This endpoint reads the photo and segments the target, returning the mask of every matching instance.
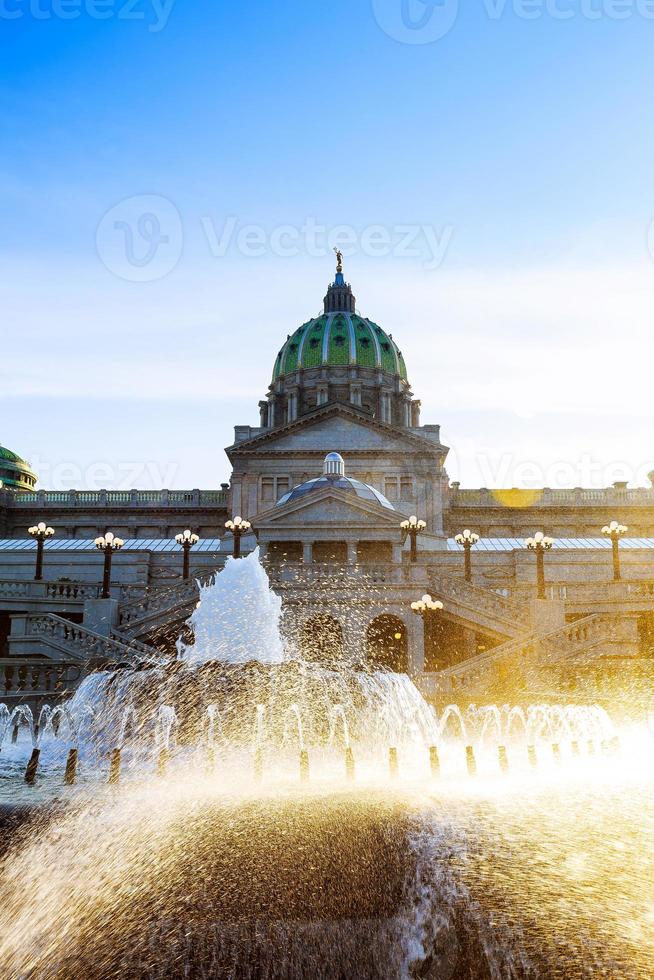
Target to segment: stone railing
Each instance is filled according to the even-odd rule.
[[[526,629],[530,626],[530,606],[528,597],[522,596],[509,597],[501,595],[494,591],[469,583],[465,579],[446,575],[430,570],[428,574],[428,581],[433,594],[441,598],[453,600],[470,608],[485,612],[489,615]]]
[[[149,507],[163,508],[227,506],[227,490],[164,490],[143,490],[117,491],[104,490],[94,491],[71,490],[67,491],[46,491],[44,490],[12,493],[13,506],[34,508],[47,507],[51,508],[72,507]]]
[[[85,675],[85,669],[79,664],[47,661],[23,663],[4,657],[0,662],[0,699],[18,697],[24,699],[30,696],[50,696],[54,699],[58,699],[74,689]]]
[[[511,640],[491,650],[428,676],[422,685],[431,696],[453,694],[463,690],[474,690],[483,687],[491,687],[501,676],[502,670],[522,670],[526,668],[543,668],[580,653],[589,652],[612,635],[614,620],[610,615],[597,614],[589,616],[542,636],[532,635],[524,639]]]
[[[197,602],[199,595],[198,580],[194,579],[170,586],[153,590],[133,601],[121,605],[119,612],[119,628],[128,637],[134,629],[142,625],[155,622],[168,614],[191,607]],[[201,578],[202,583],[212,577],[211,572]]]
[[[604,489],[559,489],[545,488],[536,490],[520,489],[481,489],[451,488],[449,500],[451,507],[472,507],[479,508],[506,507],[511,498],[523,498],[525,507],[549,507],[618,506],[622,505],[654,507],[654,488],[640,488],[624,489],[611,487]]]
[[[47,600],[75,602],[83,603],[86,599],[98,597],[100,588],[97,584],[74,582],[52,582],[29,580],[0,580],[0,599],[24,598],[34,600]]]
[[[349,565],[345,563],[298,563],[287,562],[278,564],[269,560],[264,563],[272,585],[276,587],[292,586],[305,587],[321,583],[330,583],[336,586],[342,582],[352,583],[356,582],[362,585],[393,584],[398,585],[412,581],[402,566],[389,564],[371,564]]]
[[[53,614],[27,616],[26,621],[26,637],[37,638],[80,661],[89,662],[94,665],[130,661],[157,660],[157,652],[144,645],[99,635],[80,625]]]

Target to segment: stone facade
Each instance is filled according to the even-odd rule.
[[[647,676],[654,651],[654,489],[628,489],[621,483],[605,490],[469,490],[450,483],[438,424],[421,424],[419,406],[410,387],[402,355],[391,336],[356,312],[353,293],[339,272],[324,301],[324,316],[307,322],[289,336],[276,358],[272,382],[260,406],[260,426],[238,425],[226,453],[232,466],[231,482],[218,490],[97,492],[0,489],[0,685],[2,698],[45,697],[41,684],[69,682],[97,663],[140,656],[152,641],[171,645],[197,599],[194,584],[181,581],[181,552],[171,540],[187,526],[202,539],[191,555],[192,580],[221,569],[232,544],[224,522],[237,513],[251,521],[255,532],[243,540],[244,554],[258,544],[274,586],[284,597],[286,625],[306,655],[371,661],[411,672],[429,696],[451,699],[489,695],[508,677],[527,677],[526,664],[541,668],[537,687],[564,676],[572,697],[575,677],[595,678],[636,665],[640,676]],[[111,601],[97,598],[103,557],[93,548],[93,539],[110,529],[127,543],[114,559]],[[546,597],[535,598],[536,563],[522,541],[538,529],[560,540],[546,557]],[[44,582],[33,582],[34,542],[27,542],[27,527],[44,519],[57,533],[45,548]],[[630,527],[621,549],[622,581],[613,581],[611,550],[599,530],[614,517]],[[365,489],[313,482],[321,475],[326,454],[341,453],[347,476]],[[483,536],[473,553],[470,580],[464,581],[463,554],[452,538],[466,526]],[[414,614],[410,605],[426,591],[445,605],[438,620]],[[414,557],[401,523],[412,514],[427,521]]]

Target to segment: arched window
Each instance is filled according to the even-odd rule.
[[[306,620],[301,628],[300,635],[301,654],[304,660],[313,662],[328,663],[335,661],[341,661],[343,657],[343,648],[342,629],[340,623],[332,616],[325,614],[318,614]]]
[[[408,669],[408,649],[407,630],[403,621],[397,617],[389,614],[384,614],[375,618],[368,626],[366,635],[367,661],[372,667],[382,667],[400,673],[406,673]]]

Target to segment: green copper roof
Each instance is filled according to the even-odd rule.
[[[31,469],[29,464],[15,453],[0,445],[0,482],[3,486],[17,490],[32,490],[36,483],[37,478]]]
[[[321,315],[305,323],[289,336],[277,356],[273,373],[273,381],[300,368],[304,369],[325,366],[356,366],[379,369],[407,380],[406,366],[402,354],[393,340],[377,325],[359,315],[342,312]]]

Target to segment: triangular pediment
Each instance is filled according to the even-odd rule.
[[[400,534],[399,525],[404,515],[374,502],[361,498],[350,492],[329,488],[320,491],[316,491],[256,515],[254,522],[257,530],[278,527],[316,527],[336,524],[344,527],[370,525],[390,530],[395,529]]]
[[[291,453],[312,452],[324,454],[335,450],[344,454],[349,452],[394,453],[422,453],[426,452],[443,455],[447,452],[447,448],[438,443],[405,429],[380,422],[350,406],[336,403],[316,410],[286,425],[259,433],[252,438],[238,442],[226,449],[227,455],[231,459],[238,454],[269,452],[287,455]]]

